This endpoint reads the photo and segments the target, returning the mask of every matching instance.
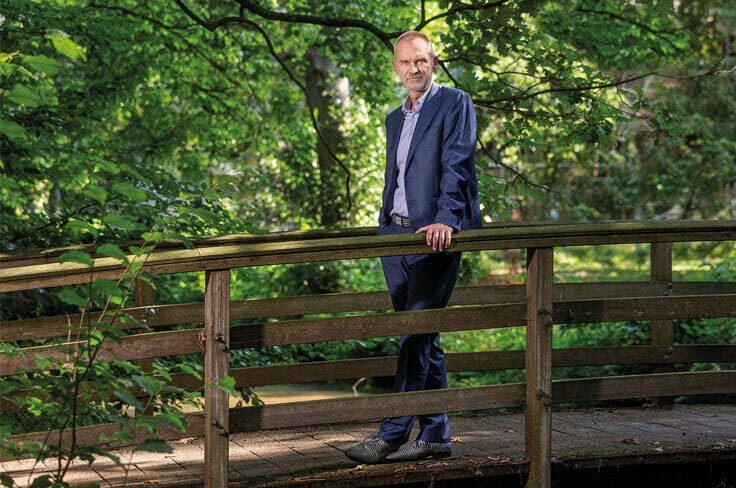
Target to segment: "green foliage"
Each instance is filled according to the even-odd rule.
[[[649,246],[628,245],[563,248],[556,251],[555,261],[565,263],[562,267],[572,269],[564,274],[565,281],[581,281],[574,270],[585,266],[587,270],[586,281],[608,281],[610,271],[633,266],[644,268],[635,279],[644,281],[649,270],[649,261],[642,258],[641,248]],[[651,343],[651,329],[648,321],[581,324],[555,324],[553,334],[553,348],[579,348],[609,346],[613,347],[647,345]],[[463,352],[521,350],[525,349],[525,329],[520,327],[509,328],[451,332],[442,335],[442,342],[446,352]],[[674,320],[674,344],[736,344],[736,318],[718,318]],[[523,369],[493,372],[466,372],[449,374],[450,387],[472,386],[524,381]],[[650,366],[608,366],[556,368],[552,372],[556,379],[647,373],[652,370]],[[732,257],[715,262],[705,261],[702,265],[703,273],[695,277],[691,272],[686,274],[687,281],[736,282],[736,260]],[[734,367],[727,364],[691,364],[684,369],[690,371],[717,370]],[[676,253],[687,257],[686,249],[676,249]],[[591,268],[590,263],[600,263],[601,267]]]
[[[69,1],[49,9],[31,0],[12,0],[4,10],[0,80],[1,188],[0,247],[9,250],[92,241],[111,242],[164,228],[186,235],[374,224],[380,198],[384,152],[383,115],[403,97],[390,69],[391,54],[383,42],[417,23],[436,40],[442,63],[438,81],[470,91],[476,103],[481,143],[477,156],[482,202],[487,219],[587,218],[652,217],[677,204],[690,216],[732,216],[722,203],[733,172],[732,90],[732,57],[719,61],[721,44],[735,17],[732,2],[696,1],[643,7],[626,2],[509,2],[486,8],[449,10],[442,3],[428,2],[423,23],[415,7],[393,2],[324,3],[284,2],[280,8],[292,15],[307,14],[328,19],[327,25],[268,21],[246,10],[244,20],[208,32],[174,4],[159,2],[125,6]],[[236,18],[240,5],[230,1],[211,6],[190,5],[204,19]],[[315,112],[323,135],[351,176],[349,211],[344,169],[320,148],[309,114]],[[340,27],[335,19],[359,18],[376,30]],[[654,72],[709,75],[683,79],[637,77]],[[267,36],[278,59],[266,49]]]
[[[736,344],[736,318],[716,318],[714,319],[701,319],[681,320],[675,321],[675,342],[685,344]],[[704,266],[707,271],[707,278],[711,281],[736,282],[736,260],[728,259],[718,263],[705,262]],[[718,369],[713,364],[711,368]],[[698,369],[705,369],[701,365]]]
[[[144,326],[121,312],[130,294],[129,286],[142,274],[132,270],[133,265],[117,246],[105,245],[98,248],[129,267],[118,281],[98,278],[86,287],[66,287],[59,294],[59,299],[80,309],[83,313],[79,324],[70,324],[70,334],[75,334],[79,340],[60,344],[60,355],[37,356],[35,367],[21,374],[0,378],[0,393],[5,404],[13,406],[0,414],[0,435],[3,439],[2,447],[6,457],[34,457],[39,460],[56,458],[54,473],[36,478],[32,486],[68,486],[64,479],[71,462],[77,458],[92,464],[97,456],[108,457],[124,470],[129,468],[109,450],[112,444],[133,441],[137,431],[143,430],[155,436],[165,427],[186,431],[183,405],[196,404],[197,392],[189,393],[167,384],[173,378],[166,367],[154,363],[152,372],[144,372],[135,362],[119,360],[108,361],[97,359],[114,343],[119,343],[125,332],[119,325],[125,323]],[[62,440],[61,432],[77,430],[80,426],[101,423],[118,423],[119,429],[111,435],[102,434],[98,441],[89,445],[79,445],[72,434],[71,442]],[[10,435],[43,430],[59,431],[59,441],[46,444],[30,442],[15,443]],[[70,251],[60,256],[59,262],[91,265],[91,257],[82,251]],[[134,450],[172,452],[165,442],[152,437],[137,445]],[[224,378],[221,387],[230,391],[234,386],[233,378]],[[153,246],[146,242],[142,249],[149,253]]]

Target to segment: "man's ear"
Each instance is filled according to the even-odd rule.
[[[438,63],[439,59],[438,56],[435,56],[433,59],[432,63],[433,67],[433,71],[437,69],[438,67]]]

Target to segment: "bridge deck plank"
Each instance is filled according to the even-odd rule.
[[[376,482],[406,481],[408,476],[450,476],[454,465],[466,468],[477,465],[476,474],[488,469],[488,463],[496,463],[496,471],[518,472],[524,453],[524,413],[476,414],[452,416],[454,457],[441,461],[424,461],[408,465],[394,464],[359,466],[345,458],[342,451],[355,442],[375,434],[377,422],[267,430],[232,435],[230,447],[230,480],[233,485],[306,486],[310,484],[344,484],[347,479],[356,486],[372,484]],[[680,449],[705,449],[711,452],[736,452],[736,405],[676,405],[672,408],[628,408],[555,411],[553,415],[553,455],[563,460],[569,456],[619,456],[626,453],[660,453]],[[135,452],[125,486],[200,486],[204,472],[202,438],[193,438],[172,442],[173,454]],[[126,474],[107,459],[98,459],[91,468],[82,462],[72,466],[68,479],[74,487],[96,482],[101,486],[123,486]],[[27,486],[33,460],[0,463],[0,470],[8,474],[21,486]],[[35,476],[41,476],[51,465],[47,462],[36,467]],[[130,455],[130,449],[116,451],[126,462]]]

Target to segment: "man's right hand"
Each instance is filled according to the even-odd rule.
[[[450,248],[452,238],[453,228],[444,224],[439,223],[435,223],[423,227],[417,230],[416,233],[426,232],[426,239],[427,245],[431,247],[435,251],[442,252]]]

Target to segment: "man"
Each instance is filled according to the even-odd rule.
[[[393,66],[408,93],[402,105],[386,117],[387,146],[385,182],[378,234],[426,233],[426,243],[435,253],[381,258],[390,295],[396,311],[428,309],[445,307],[453,290],[460,261],[460,253],[448,253],[453,233],[482,226],[478,199],[474,160],[476,125],[472,101],[465,92],[435,84],[432,80],[439,61],[429,38],[420,32],[410,31],[401,35],[395,43]],[[418,416],[420,431],[418,438],[403,450],[400,446],[408,441],[416,415],[383,420],[377,436],[348,449],[345,454],[352,460],[363,463],[413,460],[450,455],[452,447],[447,413]],[[437,333],[401,336],[394,389],[398,392],[447,388],[444,355]]]

